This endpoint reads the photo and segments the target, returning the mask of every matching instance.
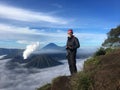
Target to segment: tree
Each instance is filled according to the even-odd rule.
[[[102,46],[109,47],[119,47],[120,45],[120,24],[119,26],[110,30],[111,31],[107,33],[108,38],[107,36],[107,38],[102,45]]]

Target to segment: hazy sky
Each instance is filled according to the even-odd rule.
[[[75,33],[74,33],[79,39],[81,43],[81,47],[99,47],[106,37],[106,33],[112,28],[117,27],[120,23],[120,9],[119,4],[120,6],[120,1],[118,0],[0,0],[0,47],[15,48],[25,48],[26,45],[29,44],[39,41],[41,46],[42,47],[47,44],[51,42],[58,44],[56,45],[64,46],[66,43],[67,35],[66,33],[69,28],[73,29]]]

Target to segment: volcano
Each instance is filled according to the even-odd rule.
[[[30,61],[24,66],[29,68],[33,67],[38,68],[43,68],[55,66],[62,64],[63,63],[59,62],[50,56],[44,54],[40,55],[34,55],[30,57]]]
[[[53,43],[49,43],[49,44],[42,48],[41,50],[46,51],[47,50],[48,51],[50,50],[55,51],[53,50],[58,51],[64,51],[65,49],[64,45],[63,47],[57,45]]]
[[[28,68],[45,68],[55,66],[63,64],[62,63],[56,60],[50,56],[43,54],[34,54],[32,55],[27,59],[24,60],[22,56],[20,56],[20,55],[15,57],[7,63],[7,67],[10,69],[13,69],[17,66],[23,65],[23,67]]]

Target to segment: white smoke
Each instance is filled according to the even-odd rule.
[[[30,56],[30,54],[36,50],[39,46],[40,43],[38,42],[36,42],[32,44],[27,46],[25,51],[23,53],[23,58],[26,59]]]

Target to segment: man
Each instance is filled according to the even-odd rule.
[[[67,52],[67,56],[66,54],[68,61],[69,67],[71,75],[75,74],[77,71],[76,62],[76,58],[77,48],[81,47],[80,46],[79,41],[73,34],[73,30],[71,29],[69,29],[68,32],[68,38],[66,48]]]

